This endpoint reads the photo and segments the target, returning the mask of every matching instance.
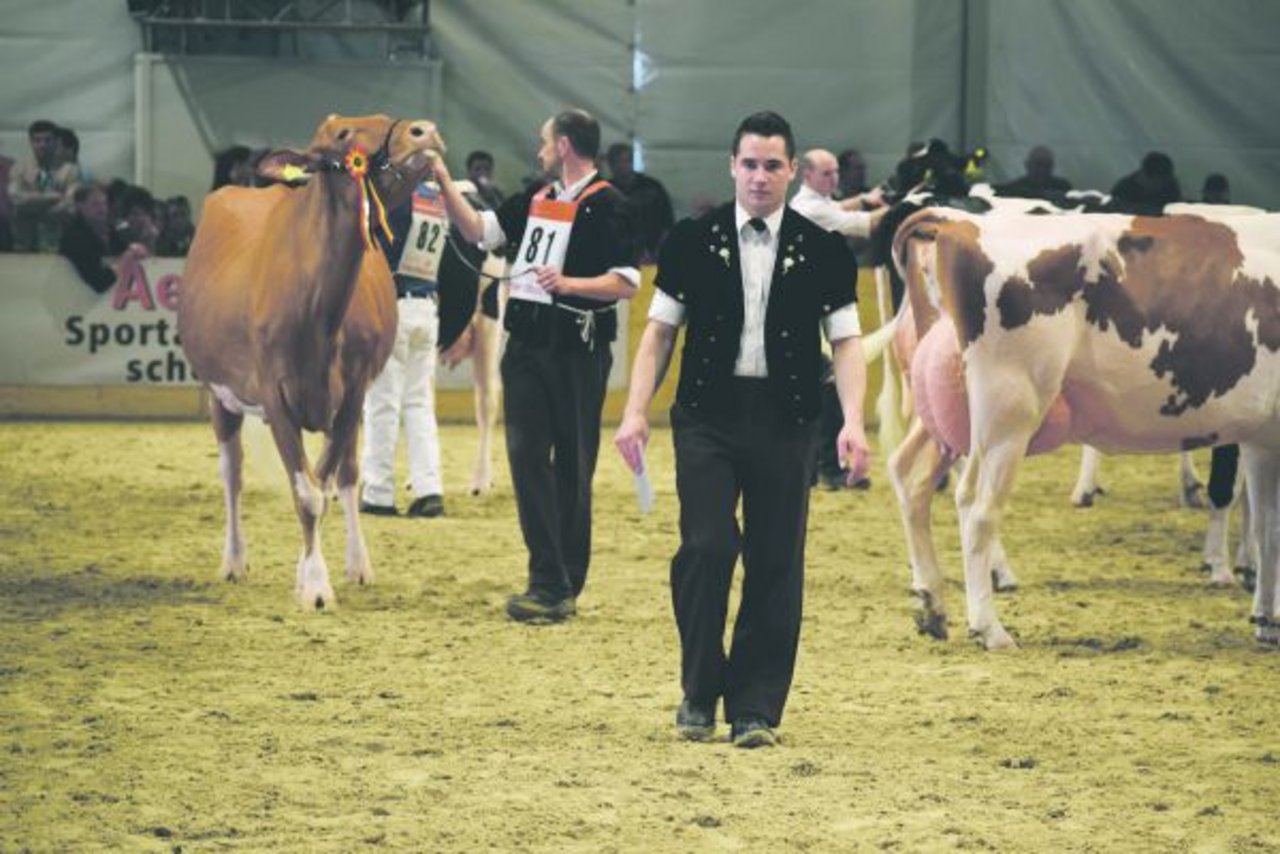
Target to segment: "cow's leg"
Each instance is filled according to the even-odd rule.
[[[1204,495],[1204,485],[1198,477],[1190,452],[1183,451],[1180,455],[1180,467],[1179,471],[1180,489],[1180,502],[1183,506],[1196,509],[1202,509],[1206,507]]]
[[[1259,548],[1259,563],[1255,588],[1252,618],[1256,625],[1256,636],[1259,641],[1270,644],[1280,644],[1280,548],[1280,451],[1242,444],[1241,453],[1253,518],[1252,522]]]
[[[971,361],[966,367],[966,379],[970,396],[971,452],[955,492],[964,558],[969,632],[989,650],[1016,648],[1016,643],[1000,623],[994,604],[993,580],[1005,558],[999,535],[1000,522],[1015,481],[1017,470],[1026,453],[1031,437],[1042,421],[1053,395],[1044,395],[1024,366],[1005,371],[993,364],[981,365],[977,371]]]
[[[1231,504],[1221,507],[1214,506],[1210,510],[1204,545],[1201,571],[1209,573],[1209,583],[1215,585],[1234,584],[1235,580],[1229,564],[1229,529]]]
[[[1082,450],[1080,469],[1077,481],[1071,495],[1071,503],[1078,508],[1087,508],[1092,506],[1096,497],[1104,495],[1106,491],[1098,484],[1098,477],[1102,455],[1098,450],[1088,445],[1083,445]]]
[[[336,607],[337,602],[330,584],[327,565],[322,554],[319,527],[325,508],[325,495],[308,462],[300,428],[289,418],[282,400],[276,399],[264,404],[266,416],[291,485],[295,508],[303,533],[303,550],[298,562],[295,590],[299,603],[304,609]]]
[[[924,427],[920,419],[915,418],[906,436],[889,458],[888,467],[889,477],[898,498],[900,511],[906,533],[908,554],[912,576],[912,589],[921,604],[915,618],[918,630],[940,640],[947,639],[947,618],[944,597],[945,581],[936,557],[931,531],[931,503],[940,469],[945,469],[951,463]]]
[[[227,410],[216,397],[211,397],[211,419],[219,445],[219,469],[224,488],[226,523],[226,535],[220,576],[225,580],[234,582],[242,580],[247,576],[248,566],[247,546],[243,534],[240,502],[243,483],[243,449],[241,431],[244,415]]]
[[[359,518],[359,467],[357,458],[358,436],[363,407],[364,393],[349,392],[336,413],[318,469],[318,476],[323,484],[335,480],[338,496],[343,510],[346,532],[346,577],[349,582],[360,584],[371,584],[374,576]]]
[[[1214,585],[1232,585],[1236,582],[1229,563],[1229,545],[1230,511],[1235,499],[1239,496],[1238,457],[1238,445],[1226,445],[1213,448],[1208,494],[1210,505],[1210,515],[1206,533],[1202,571],[1209,572],[1209,582]],[[1247,538],[1247,531],[1242,534],[1242,546]]]
[[[480,495],[492,489],[492,439],[496,425],[501,387],[498,365],[498,351],[503,331],[497,322],[486,316],[482,316],[476,320],[473,347],[474,402],[476,422],[479,432],[479,444],[470,489],[471,495]]]
[[[1239,579],[1242,586],[1248,591],[1253,592],[1256,584],[1257,571],[1260,565],[1259,542],[1259,533],[1256,526],[1257,520],[1253,511],[1246,484],[1239,490],[1239,502],[1241,509],[1241,532],[1235,560],[1235,574]]]

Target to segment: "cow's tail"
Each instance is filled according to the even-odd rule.
[[[928,208],[911,215],[898,228],[893,239],[891,258],[897,272],[904,282],[907,282],[907,255],[912,241],[934,242],[937,238],[938,226],[946,221]]]

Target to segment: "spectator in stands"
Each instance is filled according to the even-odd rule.
[[[215,154],[213,182],[211,189],[216,190],[224,186],[233,185],[245,187],[252,186],[254,177],[254,153],[249,147],[241,145],[235,145]]]
[[[622,142],[613,144],[607,151],[606,158],[610,173],[610,182],[624,194],[639,236],[638,244],[642,263],[650,263],[656,259],[657,249],[663,238],[674,222],[672,205],[665,187],[657,180],[643,173],[634,170],[633,149],[631,145]]]
[[[1150,215],[1159,214],[1165,205],[1183,200],[1182,193],[1174,171],[1174,164],[1167,154],[1157,151],[1150,151],[1143,157],[1139,170],[1119,180],[1111,192],[1111,207],[1122,211]]]
[[[48,120],[37,120],[28,127],[28,136],[33,159],[24,163],[10,178],[10,196],[15,208],[14,226],[16,247],[20,251],[50,251],[58,245],[58,238],[65,216],[60,216],[58,207],[79,179],[78,167],[69,163],[59,164],[57,157],[57,126]]]
[[[60,168],[68,164],[73,165],[77,182],[92,180],[87,173],[79,160],[80,144],[78,136],[72,129],[59,126],[55,132],[55,157]],[[67,211],[72,210],[73,202],[70,191],[65,199]]]
[[[995,189],[999,195],[1027,198],[1051,199],[1060,197],[1071,189],[1071,182],[1054,174],[1055,160],[1053,151],[1046,146],[1038,145],[1029,151],[1024,161],[1025,174],[1009,182],[999,185]]]
[[[836,159],[839,171],[839,184],[833,197],[843,200],[866,194],[870,188],[867,183],[867,169],[865,161],[861,153],[857,149],[849,148],[840,152]]]
[[[159,229],[155,217],[155,202],[150,192],[144,188],[130,185],[121,196],[119,217],[113,222],[109,244],[111,251],[118,253],[124,251],[128,245],[137,244],[143,246],[149,255],[155,255],[159,234]]]
[[[1201,199],[1204,204],[1231,204],[1231,195],[1229,182],[1225,175],[1218,173],[1214,173],[1207,176],[1202,187]]]
[[[98,293],[104,293],[112,287],[117,277],[117,270],[104,262],[110,242],[110,228],[106,194],[100,186],[92,183],[82,183],[73,193],[73,214],[60,238],[58,253],[69,260],[87,286]],[[125,248],[116,266],[147,257],[146,248],[132,243]]]
[[[0,252],[12,252],[14,248],[12,226],[14,211],[13,205],[9,193],[9,182],[15,160],[9,157],[0,155]]]
[[[481,150],[476,150],[469,153],[466,159],[467,178],[474,184],[478,194],[488,208],[492,210],[497,210],[505,199],[505,195],[493,182],[493,175],[495,164],[493,155],[487,151]]]
[[[190,203],[186,196],[179,195],[168,198],[165,203],[165,217],[157,243],[157,255],[165,257],[186,257],[194,234]]]

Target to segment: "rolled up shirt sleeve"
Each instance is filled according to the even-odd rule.
[[[638,289],[641,281],[640,272],[637,267],[628,266],[624,267],[613,267],[609,268],[608,272],[617,274],[627,281],[631,285],[633,289]]]
[[[686,307],[680,302],[659,289],[655,289],[648,313],[648,319],[657,321],[673,327],[678,327],[684,324],[686,317]]]
[[[840,308],[821,318],[822,330],[828,341],[835,342],[846,338],[860,336],[862,333],[856,301]]]
[[[507,242],[507,236],[503,230],[496,213],[488,210],[479,211],[483,224],[483,233],[478,245],[483,249],[490,251],[498,249]]]

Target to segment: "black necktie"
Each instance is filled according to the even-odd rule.
[[[758,233],[764,235],[767,230],[767,225],[763,219],[756,217],[748,220],[748,225]]]

